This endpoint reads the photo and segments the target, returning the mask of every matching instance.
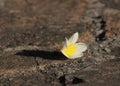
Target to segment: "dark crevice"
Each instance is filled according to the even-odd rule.
[[[95,37],[95,41],[97,42],[101,42],[105,40],[106,39],[106,35],[105,37],[107,30],[105,28],[106,24],[105,20],[100,16],[93,18],[93,23],[95,27],[95,31],[94,29],[93,34]]]
[[[66,81],[65,76],[64,74],[63,76],[59,77],[59,82],[60,82],[62,86],[66,86],[66,82],[65,84]]]
[[[101,34],[100,34],[96,37],[95,41],[100,42],[104,41],[106,39],[105,34],[106,34],[106,30],[103,30]]]
[[[73,84],[85,83],[86,82],[82,79],[75,77],[74,76],[72,83]]]

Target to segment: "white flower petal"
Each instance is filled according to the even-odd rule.
[[[66,46],[68,44],[68,40],[65,36],[66,42]]]
[[[78,50],[79,52],[83,52],[87,50],[87,45],[85,43],[79,42],[81,43],[76,43],[78,46]]]
[[[70,59],[74,59],[79,58],[83,56],[83,54],[84,53],[80,52],[78,53],[74,56],[69,57]]]
[[[83,56],[83,53],[79,53],[78,56],[77,54],[75,58],[79,58]]]
[[[78,38],[78,32],[77,32],[73,34],[68,41],[68,43],[73,43],[73,44],[77,42]]]

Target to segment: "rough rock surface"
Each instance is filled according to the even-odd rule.
[[[10,0],[12,1],[6,0],[0,0],[0,86],[119,86],[120,84],[120,41],[120,0],[50,0],[52,1],[46,0]],[[65,36],[69,37],[75,32],[79,32],[79,41],[85,42],[89,46],[83,57],[79,59],[69,60],[63,55],[59,51],[62,47],[65,39],[64,38]]]

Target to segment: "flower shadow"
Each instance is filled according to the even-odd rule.
[[[51,51],[37,50],[23,50],[21,51],[16,53],[16,55],[24,56],[31,57],[37,57],[45,59],[54,60],[66,60],[67,59],[61,52],[55,51],[53,51],[49,52]]]

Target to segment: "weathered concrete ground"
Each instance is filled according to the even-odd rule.
[[[0,86],[119,86],[120,84],[120,24],[120,0],[65,0],[67,1],[61,0],[28,0],[0,0]],[[62,47],[64,40],[65,36],[69,37],[75,32],[79,32],[79,41],[85,42],[88,46],[88,50],[84,54],[83,58],[72,60],[66,59],[59,51]]]

